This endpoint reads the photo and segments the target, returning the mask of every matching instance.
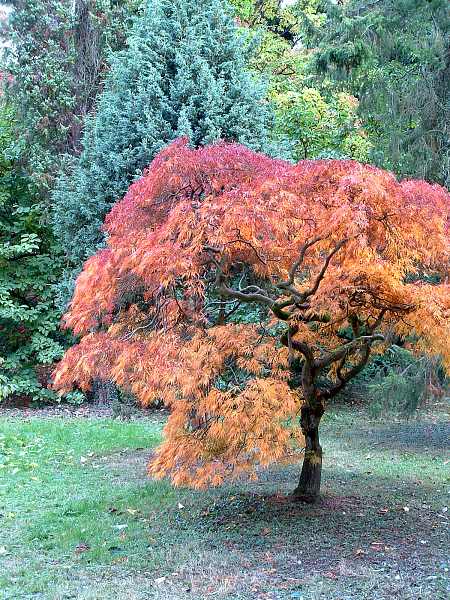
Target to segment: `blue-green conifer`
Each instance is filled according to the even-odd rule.
[[[101,224],[112,204],[121,198],[133,180],[139,176],[159,150],[176,137],[187,135],[194,146],[207,144],[219,139],[238,141],[258,150],[270,150],[267,132],[271,118],[270,107],[266,101],[264,88],[247,69],[247,44],[237,26],[226,0],[149,0],[141,17],[137,19],[129,37],[126,49],[113,54],[103,93],[99,97],[95,114],[86,122],[82,153],[66,174],[60,177],[54,196],[54,225],[56,234],[65,249],[70,270],[79,268],[82,263],[102,242]]]

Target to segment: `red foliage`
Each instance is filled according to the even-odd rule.
[[[109,246],[87,261],[64,323],[83,339],[69,350],[56,371],[55,386],[64,391],[75,385],[87,389],[94,378],[111,379],[132,392],[146,405],[161,397],[172,409],[165,440],[151,471],[158,475],[171,474],[175,483],[199,485],[220,483],[225,475],[290,456],[298,429],[291,426],[302,410],[302,429],[308,443],[310,415],[317,426],[326,403],[365,365],[373,347],[384,348],[395,335],[406,336],[415,333],[419,350],[441,354],[447,369],[450,365],[449,288],[447,281],[449,258],[449,194],[442,188],[419,181],[398,182],[392,174],[354,161],[303,161],[295,165],[252,152],[243,146],[221,143],[194,151],[181,138],[162,151],[105,220]],[[241,304],[260,305],[262,324],[238,316]],[[300,386],[296,390],[287,384],[296,357],[302,366]],[[426,283],[428,276],[439,277],[440,284]]]

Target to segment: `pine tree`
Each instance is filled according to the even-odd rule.
[[[450,54],[449,50],[450,14],[446,0],[382,0],[375,2],[352,0],[337,5],[329,0],[326,25],[318,31],[319,46],[314,54],[317,71],[335,80],[335,86],[349,89],[360,101],[359,114],[374,143],[371,162],[405,177],[418,177],[450,186]]]
[[[99,99],[95,116],[86,123],[82,154],[74,163],[68,175],[61,176],[54,197],[55,210],[54,221],[56,235],[61,241],[71,265],[77,269],[102,241],[101,224],[112,204],[121,198],[132,181],[140,176],[153,157],[170,141],[182,135],[188,136],[193,147],[220,139],[240,141],[257,150],[268,149],[267,128],[270,118],[270,109],[264,98],[264,90],[246,69],[245,41],[240,35],[227,3],[221,0],[154,0],[147,3],[143,15],[136,23],[129,37],[127,49],[114,54],[104,90]]]

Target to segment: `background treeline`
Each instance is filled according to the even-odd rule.
[[[50,401],[55,397],[46,387],[52,367],[70,341],[57,327],[82,264],[102,242],[101,224],[109,209],[166,143],[181,135],[187,135],[195,146],[221,139],[240,142],[267,153],[293,160],[348,157],[392,170],[400,177],[422,178],[448,186],[450,181],[449,117],[450,113],[450,16],[446,0],[298,1],[258,0],[42,0],[11,1],[3,23],[2,92],[0,110],[0,401],[11,396]],[[429,367],[402,352],[385,358],[375,371],[389,376],[405,372],[404,401],[411,402],[411,385],[418,399],[425,393],[423,383],[430,375]],[[80,401],[82,395],[74,394],[67,400]],[[371,386],[376,378],[371,371]]]

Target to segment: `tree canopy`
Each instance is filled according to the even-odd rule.
[[[443,188],[420,181],[397,181],[393,174],[349,160],[301,161],[296,165],[259,154],[241,145],[221,143],[194,150],[183,137],[158,154],[145,175],[134,184],[106,218],[107,246],[86,262],[64,323],[82,340],[68,351],[56,371],[55,386],[64,392],[76,387],[87,390],[94,379],[112,380],[148,405],[160,397],[171,409],[165,440],[149,469],[155,476],[171,476],[174,483],[200,486],[220,484],[224,478],[282,459],[297,459],[296,446],[305,444],[306,450],[297,496],[306,500],[316,500],[320,484],[321,449],[317,432],[325,407],[365,365],[371,353],[386,349],[397,335],[418,351],[441,355],[446,369],[450,368],[450,288],[447,282],[449,258],[449,195]],[[253,318],[239,311],[242,304],[255,307]]]

